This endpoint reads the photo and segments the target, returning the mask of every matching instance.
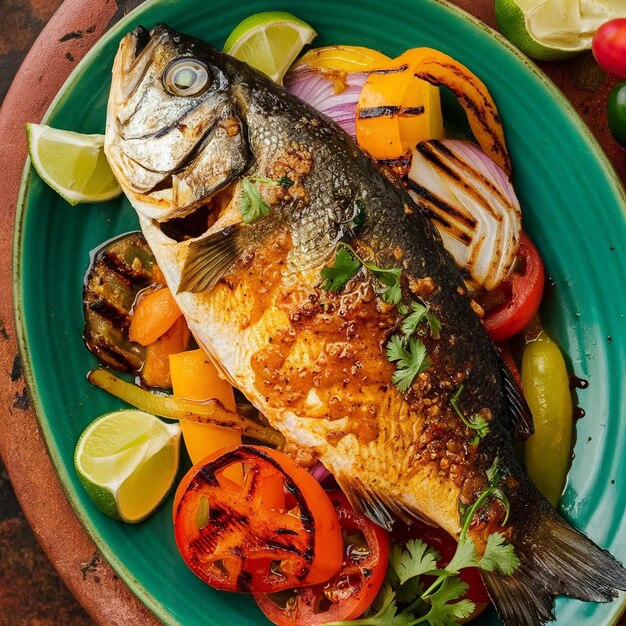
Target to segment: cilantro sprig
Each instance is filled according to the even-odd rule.
[[[519,565],[519,560],[511,544],[507,544],[503,535],[497,532],[489,535],[483,555],[480,557],[473,541],[467,534],[473,517],[489,498],[495,497],[505,502],[507,514],[503,524],[508,520],[508,501],[499,486],[501,470],[497,456],[492,466],[487,472],[488,486],[461,516],[462,528],[455,554],[446,567],[440,570],[437,566],[440,556],[436,550],[419,539],[409,540],[402,546],[393,544],[390,549],[387,579],[373,605],[363,618],[329,623],[324,626],[414,626],[427,623],[433,626],[453,626],[474,612],[475,604],[467,599],[462,599],[468,587],[460,578],[459,572],[466,567],[477,567],[486,571],[498,571],[505,575],[512,574]],[[425,591],[419,580],[423,575],[435,577],[431,585]]]
[[[249,224],[253,223],[259,219],[268,215],[270,211],[269,207],[262,198],[258,186],[259,183],[264,183],[271,186],[291,187],[295,182],[284,175],[281,179],[277,180],[264,177],[244,177],[242,180],[242,193],[239,202],[238,207],[242,215],[242,220],[245,224]]]
[[[458,406],[458,400],[462,393],[464,388],[462,383],[450,399],[450,403],[458,416],[465,425],[477,433],[472,441],[472,445],[478,444],[479,439],[484,438],[489,432],[489,422],[483,415],[475,414],[468,418],[463,413]]]
[[[333,291],[340,291],[358,271],[361,267],[365,267],[384,287],[376,291],[383,301],[396,305],[400,303],[402,297],[400,280],[401,274],[401,269],[397,268],[386,269],[365,261],[356,252],[350,245],[344,242],[339,242],[334,264],[321,270],[321,277],[327,281],[321,288]],[[351,257],[350,262],[347,257]]]

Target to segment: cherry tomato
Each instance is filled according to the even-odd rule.
[[[594,35],[592,42],[592,47],[593,53],[599,65],[608,73],[620,79],[626,79],[626,17],[624,18],[617,18],[606,22],[600,26]]]
[[[609,94],[607,106],[607,117],[609,129],[614,139],[622,146],[626,148],[626,81],[616,85]]]
[[[485,328],[493,340],[497,342],[507,339],[523,330],[534,317],[540,305],[545,280],[543,264],[539,253],[526,234],[522,232],[518,254],[517,266],[502,284],[488,295],[489,299],[500,295],[502,301],[491,309],[487,308],[483,322]]]
[[[398,523],[398,528],[394,528],[394,538],[404,541],[411,539],[420,539],[435,549],[440,554],[439,567],[443,567],[449,563],[456,551],[457,543],[446,531],[436,526],[431,526],[415,520],[409,527]],[[465,568],[460,571],[460,578],[469,586],[464,597],[474,602],[476,606],[476,610],[474,616],[483,610],[490,601],[489,597],[479,572],[479,568]]]
[[[332,502],[314,478],[285,454],[261,446],[239,445],[217,451],[193,467],[184,479],[178,491],[174,512],[175,539],[182,557],[193,572],[213,587],[224,590],[247,592],[275,592],[304,585],[326,582],[338,572],[341,565],[343,540],[338,518]],[[224,476],[224,470],[235,465],[243,465],[243,487]]]
[[[353,510],[342,491],[333,491],[328,494],[338,515],[343,535],[343,561],[338,573],[325,584],[302,587],[279,594],[254,594],[258,605],[272,622],[280,626],[317,626],[325,623],[356,618],[365,612],[373,602],[385,578],[389,548],[389,537],[387,533],[368,519]]]

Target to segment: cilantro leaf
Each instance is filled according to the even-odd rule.
[[[288,177],[286,176],[282,176],[278,181],[278,185],[285,188],[288,188],[294,185],[294,181]]]
[[[335,622],[328,622],[323,626],[410,626],[415,623],[415,619],[413,615],[409,613],[398,613],[396,599],[396,595],[390,585],[385,584],[382,588],[375,602],[375,606],[379,606],[377,612],[369,616],[360,619],[339,621]]]
[[[417,301],[412,301],[410,305],[410,312],[405,306],[405,312],[399,311],[404,315],[408,314],[403,321],[401,327],[402,332],[407,335],[411,335],[415,333],[424,334],[423,330],[419,328],[422,323],[427,324],[430,333],[433,338],[440,339],[441,323],[435,314],[431,311],[429,306]]]
[[[242,219],[245,224],[251,224],[259,219],[268,215],[270,210],[267,204],[263,201],[258,188],[254,181],[258,179],[242,178],[242,194],[239,201],[238,207],[242,215]]]
[[[340,291],[347,283],[351,278],[357,274],[361,267],[360,261],[353,256],[345,247],[341,247],[337,252],[333,266],[322,269],[321,274],[322,278],[326,280],[323,289],[335,292]]]
[[[461,536],[458,543],[454,556],[444,570],[447,572],[456,574],[462,569],[468,567],[473,567],[477,566],[478,555],[475,544],[471,538],[466,536]]]
[[[412,301],[410,306],[412,311],[403,321],[401,327],[402,332],[407,335],[411,335],[415,333],[418,327],[425,317],[427,313],[427,307],[419,302]]]
[[[439,554],[431,547],[423,541],[418,539],[410,540],[403,546],[396,544],[392,545],[389,558],[391,566],[397,575],[401,585],[411,579],[433,571],[437,569],[437,562],[439,558]]]
[[[474,603],[469,600],[461,600],[458,602],[453,602],[464,595],[467,589],[468,585],[460,580],[459,576],[453,576],[445,579],[439,589],[430,597],[431,607],[424,619],[432,626],[453,626],[459,623],[458,621],[467,617],[472,613],[475,607]]]
[[[435,314],[430,311],[427,314],[428,325],[429,325],[431,336],[435,339],[439,339],[441,330],[441,323]]]
[[[384,269],[377,266],[365,263],[365,267],[372,272],[375,276],[385,287],[377,292],[381,296],[382,300],[391,304],[396,305],[400,303],[402,295],[400,282],[401,270],[398,268]]]
[[[397,368],[392,377],[392,381],[401,392],[407,391],[418,374],[424,371],[430,366],[430,362],[427,356],[425,345],[418,339],[414,337],[408,338],[408,351],[406,345],[406,340],[397,335],[393,335],[387,345],[387,358],[392,362],[396,362]]]
[[[520,563],[519,559],[515,553],[514,548],[512,544],[507,544],[504,537],[501,533],[497,532],[489,535],[484,553],[482,559],[478,562],[478,566],[482,569],[489,571],[496,570],[505,575],[510,575],[516,570]]]

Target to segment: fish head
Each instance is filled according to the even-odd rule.
[[[114,63],[107,112],[105,151],[112,169],[122,188],[138,211],[149,218],[164,221],[190,213],[245,170],[250,160],[245,128],[236,93],[237,81],[236,66],[229,68],[229,58],[204,42],[176,32],[163,25],[157,25],[150,31],[140,26],[122,38]]]

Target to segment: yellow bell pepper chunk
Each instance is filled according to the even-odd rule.
[[[227,409],[236,410],[233,387],[222,378],[202,349],[169,355],[172,387],[174,395],[191,400],[202,401],[210,399],[218,399]],[[241,434],[236,431],[211,425],[192,423],[181,421],[182,434],[189,456],[194,464],[217,450],[228,446],[241,444]],[[226,472],[227,477],[241,483],[241,469],[234,467]]]

